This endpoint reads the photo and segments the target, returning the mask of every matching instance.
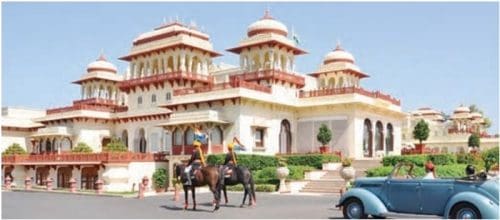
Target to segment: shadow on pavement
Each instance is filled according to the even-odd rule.
[[[211,213],[213,212],[212,210],[208,210],[200,209],[193,210],[192,207],[190,207],[186,210],[185,210],[181,207],[173,206],[174,207],[170,206],[162,205],[164,206],[159,206],[162,208],[175,211],[187,211],[202,212],[207,212]]]

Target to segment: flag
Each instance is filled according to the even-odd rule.
[[[293,26],[292,28],[292,38],[297,45],[301,44],[300,43],[299,37],[295,32]]]

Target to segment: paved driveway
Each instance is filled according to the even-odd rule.
[[[132,218],[231,218],[235,219],[240,218],[267,219],[286,218],[317,219],[342,218],[341,212],[333,207],[334,202],[338,201],[338,195],[291,195],[263,193],[257,193],[257,206],[253,208],[249,207],[239,208],[242,198],[242,193],[228,193],[229,203],[216,212],[212,212],[211,202],[213,197],[210,193],[197,193],[198,211],[183,210],[183,196],[179,202],[172,201],[172,195],[147,197],[143,200],[129,198],[109,197],[104,197],[36,192],[2,192],[2,218],[53,218],[57,219],[84,218],[101,218],[110,219],[119,218],[123,219]]]

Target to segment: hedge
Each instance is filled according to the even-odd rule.
[[[402,162],[410,162],[416,165],[417,166],[423,166],[426,162],[430,160],[431,161],[436,165],[451,165],[456,163],[457,161],[457,156],[453,154],[435,154],[433,155],[412,155],[392,156],[388,156],[383,158],[382,162],[383,166],[395,166],[397,163]]]
[[[340,158],[336,155],[330,154],[305,154],[303,155],[283,155],[287,160],[287,164],[289,165],[304,166],[308,166],[313,167],[317,169],[322,169],[322,165],[323,163],[334,162],[340,162]]]
[[[436,166],[436,175],[440,178],[457,178],[464,177],[465,175],[465,167],[468,165],[462,164],[453,164],[451,165],[444,165]],[[393,166],[382,166],[384,167],[379,167],[370,169],[366,171],[366,176],[369,177],[373,177],[388,176],[391,172],[393,170]],[[424,168],[422,166],[418,166],[413,168],[413,174],[418,177],[423,177],[425,174]]]
[[[255,187],[255,191],[258,192],[275,192],[277,189],[277,185],[267,184],[256,184]],[[244,189],[242,184],[237,184],[239,185],[229,186],[226,187],[227,191],[243,191],[243,189]]]
[[[255,155],[247,154],[238,154],[237,156],[237,160],[238,164],[244,166],[253,171],[260,170],[266,167],[275,167],[278,165],[278,161],[276,157],[272,156]],[[225,154],[212,154],[207,156],[207,164],[217,165],[218,164],[223,164],[225,158]]]
[[[488,172],[490,168],[496,164],[500,163],[499,162],[499,148],[498,146],[487,150],[483,152],[482,153],[481,155],[484,162],[485,167]]]

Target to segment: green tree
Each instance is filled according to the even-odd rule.
[[[93,151],[91,147],[90,146],[83,142],[79,142],[76,147],[72,148],[71,152],[76,153],[92,153]]]
[[[485,115],[482,110],[481,110],[474,104],[470,105],[469,107],[471,114],[472,112],[476,112],[480,113],[483,117],[484,123],[483,125],[486,129],[491,127],[491,120],[487,117]]]
[[[322,124],[319,129],[319,133],[317,135],[317,140],[324,146],[328,144],[331,140],[332,138],[332,134],[330,129],[324,124]]]
[[[113,152],[127,152],[128,150],[128,149],[125,145],[120,139],[113,137],[109,143],[104,147],[104,151]]]
[[[492,166],[499,163],[499,148],[498,146],[487,150],[483,152],[481,156],[484,162],[486,171],[489,171]]]
[[[480,145],[480,136],[478,134],[474,133],[470,135],[468,139],[468,146],[471,147],[478,147],[479,149]]]
[[[168,174],[165,168],[159,168],[157,169],[156,169],[152,176],[154,184],[156,188],[165,188],[167,184],[168,180]]]
[[[413,131],[413,138],[419,140],[419,143],[422,144],[422,140],[423,141],[427,140],[430,131],[428,125],[423,119],[418,122]]]
[[[14,143],[12,144],[2,152],[2,155],[18,155],[27,154],[26,150],[23,148],[17,143]]]

